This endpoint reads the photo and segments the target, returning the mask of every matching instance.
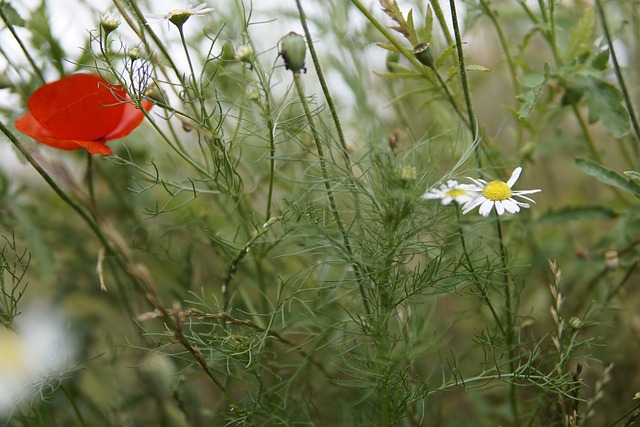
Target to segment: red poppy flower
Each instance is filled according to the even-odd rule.
[[[144,114],[128,97],[125,90],[120,86],[111,85],[100,76],[87,74],[75,74],[45,85],[36,90],[28,100],[29,112],[15,121],[15,127],[21,132],[46,145],[65,150],[73,150],[84,148],[93,154],[112,154],[111,149],[105,145],[108,141],[126,136],[142,122]],[[152,106],[149,101],[143,101],[142,105],[148,112]]]

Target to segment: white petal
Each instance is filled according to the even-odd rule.
[[[513,194],[517,195],[522,194],[532,194],[536,193],[541,192],[541,189],[536,189],[532,190],[521,190],[513,191]]]
[[[516,194],[514,193],[513,195],[529,201],[533,203],[537,203],[535,201],[527,197],[520,194]]]
[[[502,201],[496,201],[495,204],[496,211],[498,215],[503,215],[505,211],[505,207],[506,203],[504,205]],[[503,201],[506,202],[507,202],[507,200]]]
[[[482,216],[488,216],[492,209],[494,205],[494,201],[487,199],[485,199],[485,200],[480,207],[479,212]]]
[[[507,182],[507,186],[508,185],[510,189],[515,183],[518,179],[521,173],[522,169],[521,167],[517,167],[513,172],[510,178]]]
[[[465,214],[469,212],[482,203],[486,200],[488,200],[483,197],[477,197],[466,202],[463,207],[463,214]]]
[[[511,213],[515,213],[520,211],[520,209],[518,205],[518,202],[513,199],[510,198],[503,201],[502,202],[504,207],[507,211]]]

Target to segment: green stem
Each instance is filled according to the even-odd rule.
[[[469,124],[472,135],[472,140],[474,143],[477,141],[478,131],[474,113],[466,74],[466,70],[464,60],[464,55],[462,47],[461,35],[458,22],[455,0],[450,0],[451,14],[455,37],[460,73],[467,110]],[[476,164],[479,170],[482,168],[481,151],[481,144],[474,144],[474,148],[476,160]]]
[[[514,329],[512,300],[508,270],[508,252],[504,241],[500,219],[500,216],[496,214],[496,226],[500,248],[500,254],[503,272],[503,282],[505,297],[506,333],[508,351],[510,355],[509,359],[510,369],[514,376],[513,381],[510,382],[510,400],[514,421],[514,426],[518,427],[520,425],[519,421],[516,394],[516,386],[515,382],[517,378],[515,370],[515,366],[516,350],[514,346]]]
[[[295,86],[306,116],[315,144],[318,155],[322,175],[331,211],[351,262],[358,282],[360,292],[365,310],[367,314],[371,313],[367,296],[365,291],[362,272],[359,264],[355,261],[352,247],[347,233],[339,213],[329,178],[324,154],[324,150],[305,96],[299,72],[293,74]]]
[[[15,30],[5,13],[3,7],[0,7],[0,16],[4,23],[11,33],[23,52],[34,71],[37,76],[38,76],[42,83],[47,83],[41,71],[30,54],[28,49],[23,43],[21,39]]]
[[[62,384],[60,388],[65,396],[69,402],[75,414],[77,419],[80,426],[85,427],[86,427],[86,424],[82,415],[80,411],[73,398],[68,391]]]
[[[451,46],[454,42],[448,27],[444,13],[439,3],[439,0],[431,0],[430,3],[431,6],[443,32],[448,45]]]
[[[306,19],[306,16],[302,7],[300,0],[296,0],[297,7],[299,12],[300,19],[305,35],[310,54],[312,58],[317,75],[324,95],[330,110],[332,118],[336,127],[345,163],[348,169],[350,169],[350,161],[346,141],[338,114],[322,70],[321,64],[318,58],[311,35],[309,31]]]
[[[593,159],[599,163],[602,163],[602,158],[598,152],[592,137],[590,133],[587,125],[578,108],[576,103],[572,103],[572,108],[577,120],[584,135],[590,152]]]
[[[457,224],[458,232],[460,239],[463,252],[468,269],[472,276],[474,284],[481,294],[482,300],[489,308],[496,324],[504,338],[507,339],[507,335],[499,316],[492,303],[485,286],[481,284],[481,280],[476,273],[468,252],[464,235],[461,223],[460,211],[459,207],[456,207]]]

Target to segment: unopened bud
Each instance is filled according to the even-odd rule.
[[[153,82],[147,87],[147,89],[144,94],[145,97],[155,104],[160,104],[162,105],[167,103],[166,96],[163,90],[159,87]]]
[[[424,65],[430,68],[434,69],[434,62],[429,42],[424,42],[426,43],[421,43],[415,46],[413,50],[416,59]]]
[[[304,70],[306,72],[305,64],[306,50],[306,44],[302,36],[294,32],[290,32],[280,40],[281,49],[280,50],[280,54],[283,58],[286,70],[290,70],[295,74],[299,74],[300,70]]]
[[[614,270],[618,268],[620,264],[620,260],[618,254],[618,252],[614,250],[610,250],[612,251],[607,251],[604,255],[605,260],[605,264],[609,269]]]
[[[417,176],[417,171],[415,167],[413,166],[403,166],[405,167],[401,168],[399,176],[401,181],[407,182],[411,182],[416,180]]]
[[[577,330],[581,328],[583,324],[581,319],[578,317],[575,316],[570,318],[569,323],[570,327],[574,329],[575,330]]]
[[[142,56],[142,54],[140,50],[136,47],[135,47],[128,50],[127,55],[131,61],[135,61],[141,58]]]
[[[244,45],[239,47],[236,51],[235,55],[235,59],[241,62],[247,63],[251,63],[253,59],[254,52],[251,46]]]
[[[119,18],[115,14],[114,16],[111,12],[107,12],[102,15],[100,21],[100,25],[103,30],[105,34],[105,38],[112,32],[116,30],[119,26],[121,22]]]

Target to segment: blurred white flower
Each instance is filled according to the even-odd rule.
[[[425,192],[425,194],[421,197],[424,199],[440,199],[443,206],[444,205],[448,205],[455,201],[458,204],[462,204],[469,201],[478,195],[474,191],[477,186],[469,184],[460,184],[454,180],[448,180],[447,183],[442,185],[438,188],[431,189]]]
[[[65,331],[63,319],[60,313],[47,309],[40,305],[34,305],[15,318],[14,330],[0,325],[0,417],[10,416],[18,405],[28,400],[47,386],[56,387],[57,383],[66,377],[72,368],[73,359],[75,354],[75,342]]]
[[[202,15],[215,10],[208,7],[206,3],[202,3],[194,8],[190,5],[188,9],[173,9],[163,13],[146,15],[150,18],[149,23],[157,23],[165,21],[171,22],[178,27],[181,28],[184,23],[193,15]]]
[[[463,214],[468,213],[476,207],[480,206],[479,213],[484,216],[488,216],[494,206],[498,215],[502,215],[506,212],[515,213],[520,211],[520,207],[529,208],[530,204],[513,199],[513,196],[535,203],[533,200],[523,195],[536,193],[541,191],[540,189],[528,190],[521,190],[513,191],[512,188],[520,175],[522,168],[518,167],[513,172],[510,178],[506,183],[498,180],[488,182],[482,179],[469,178],[475,184],[471,190],[477,195],[463,205]]]

